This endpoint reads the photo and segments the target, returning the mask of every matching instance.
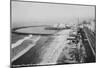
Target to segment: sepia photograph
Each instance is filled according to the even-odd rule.
[[[96,5],[87,5],[79,4],[61,3],[44,2],[32,1],[23,1],[11,0],[10,8],[11,8],[10,12],[11,22],[11,28],[10,26],[11,32],[10,31],[11,36],[10,55],[11,67],[14,68],[24,67],[37,66],[57,65],[61,65],[76,64],[91,63],[95,63],[96,61]]]

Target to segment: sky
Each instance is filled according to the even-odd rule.
[[[67,23],[67,24],[71,22],[71,21],[75,23],[75,21],[76,23],[78,19],[82,19],[95,18],[95,7],[93,6],[89,6],[75,5],[71,5],[67,4],[69,5],[65,4],[67,5],[63,4],[65,5],[61,4],[57,4],[43,3],[28,2],[24,2],[12,1],[11,6],[11,16],[12,26],[14,27],[25,26],[44,25],[54,24],[61,23]]]

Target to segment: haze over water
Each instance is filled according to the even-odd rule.
[[[60,23],[67,23],[71,22],[71,23],[75,22],[73,23],[77,22],[78,17],[80,20],[82,19],[95,18],[95,7],[93,6],[88,6],[72,5],[54,4],[42,3],[26,2],[22,2],[12,1],[12,27],[24,26],[41,25],[50,25]]]

